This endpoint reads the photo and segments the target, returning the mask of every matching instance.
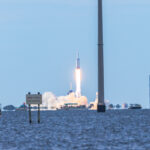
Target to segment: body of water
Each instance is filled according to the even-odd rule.
[[[100,150],[136,150],[141,150],[150,149],[150,110],[110,110],[105,113],[98,113],[95,111],[53,111],[41,112],[41,122],[39,125],[37,122],[37,112],[32,112],[32,117],[33,123],[30,125],[28,121],[28,112],[4,112],[0,118],[0,150],[37,150]]]

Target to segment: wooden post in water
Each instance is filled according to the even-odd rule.
[[[31,104],[28,104],[29,109],[28,107],[29,111],[28,109],[29,113],[29,123],[32,123],[31,112]],[[28,95],[31,95],[30,91],[29,93],[28,91]]]
[[[38,120],[37,120],[39,124],[40,122],[40,104],[42,104],[42,93],[41,95],[39,91],[38,94],[32,94],[29,92],[26,96],[26,102],[29,106],[29,123],[32,123],[31,116],[31,105],[33,104],[34,105],[38,105]]]
[[[31,114],[31,105],[29,103],[29,123],[32,123]]]
[[[38,104],[38,123],[40,123],[40,104]]]

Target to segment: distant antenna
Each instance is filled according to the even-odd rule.
[[[150,74],[149,76],[149,110],[150,108]]]
[[[72,81],[70,84],[70,90],[72,90]]]

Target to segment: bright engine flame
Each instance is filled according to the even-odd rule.
[[[77,98],[81,97],[81,70],[80,69],[76,69],[75,71],[76,81],[76,97],[79,97]]]

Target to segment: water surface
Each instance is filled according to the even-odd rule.
[[[111,110],[104,113],[98,113],[95,111],[55,111],[41,112],[41,123],[37,125],[37,112],[32,112],[32,116],[33,122],[31,125],[28,122],[28,112],[4,112],[0,118],[0,149],[5,150],[41,150],[104,150],[111,149],[118,150],[123,150],[130,149],[138,150],[150,149],[150,110]]]

